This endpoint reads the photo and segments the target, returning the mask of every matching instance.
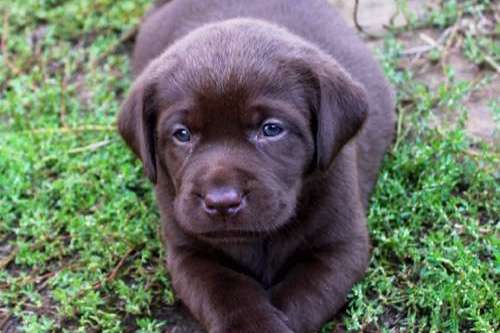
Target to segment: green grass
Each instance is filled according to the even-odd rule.
[[[148,4],[147,0],[92,0],[12,1],[0,0],[2,48],[0,53],[0,329],[16,329],[25,332],[119,332],[124,331],[161,332],[170,322],[160,313],[175,300],[163,262],[164,254],[157,236],[158,218],[151,187],[143,176],[141,167],[118,137],[114,125],[120,102],[130,83],[128,56],[130,45],[121,46],[120,38],[135,26]],[[416,69],[401,63],[404,37],[430,27],[440,33],[465,18],[472,21],[492,16],[492,1],[445,1],[438,7],[429,8],[423,17],[410,17],[408,26],[388,31],[378,55],[388,77],[397,88],[399,121],[397,144],[387,156],[369,214],[369,222],[373,248],[370,268],[365,278],[353,288],[344,318],[325,326],[324,333],[339,325],[353,331],[490,332],[500,331],[499,277],[500,269],[499,231],[500,199],[498,146],[472,138],[466,130],[467,100],[471,93],[488,87],[494,78],[490,62],[499,63],[498,22],[493,34],[472,35],[472,30],[461,31],[464,41],[458,49],[465,59],[481,68],[476,80],[462,80],[451,66],[439,64],[443,50],[435,50],[421,57],[443,72],[435,90],[417,78]],[[486,100],[496,120],[500,120],[499,99]],[[436,121],[436,115],[446,115],[452,122]],[[404,1],[399,1],[405,14]]]

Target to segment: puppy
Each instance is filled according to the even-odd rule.
[[[369,52],[333,9],[324,0],[203,0],[174,0],[156,6],[146,15],[137,38],[133,58],[133,68],[136,78],[119,116],[119,131],[127,144],[143,162],[145,173],[154,184],[161,216],[162,232],[167,254],[167,264],[176,293],[209,332],[310,332],[319,328],[341,308],[351,287],[365,272],[369,256],[369,243],[365,218],[367,205],[383,156],[393,137],[394,117],[393,93]]]

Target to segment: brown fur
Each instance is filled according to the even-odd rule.
[[[368,51],[327,4],[319,0],[284,1],[175,0],[152,9],[143,23],[136,44],[133,61],[136,79],[119,117],[119,130],[128,145],[143,162],[146,175],[154,182],[161,215],[168,265],[175,291],[197,319],[211,332],[310,332],[318,328],[342,306],[351,287],[363,274],[368,263],[369,244],[365,220],[365,211],[383,155],[393,137],[394,105],[391,91]],[[277,139],[261,136],[262,122],[270,118],[280,120],[286,132]],[[180,143],[172,138],[177,124],[186,125],[192,133],[190,142]],[[237,205],[236,213],[208,208],[212,198]]]

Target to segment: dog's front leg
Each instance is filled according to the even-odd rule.
[[[259,283],[250,277],[225,267],[203,255],[190,250],[170,247],[168,255],[168,264],[174,288],[177,294],[187,306],[195,317],[201,322],[210,333],[234,333],[241,332],[256,333],[292,333],[286,323],[288,319],[284,314],[271,304],[269,296]]]
[[[320,326],[333,316],[345,303],[347,294],[354,284],[363,274],[367,267],[368,251],[368,239],[364,235],[358,238],[350,239],[343,242],[314,249],[309,256],[302,259],[287,273],[285,279],[271,289],[272,297],[272,303],[288,317],[288,326],[295,332],[300,333],[311,332],[320,328]]]

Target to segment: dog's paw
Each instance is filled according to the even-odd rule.
[[[257,332],[262,333],[294,333],[286,324],[287,318],[283,313],[276,309],[267,309],[267,311],[248,311],[248,313],[242,312],[235,316],[229,316],[215,328],[209,332],[211,333],[253,333]]]

